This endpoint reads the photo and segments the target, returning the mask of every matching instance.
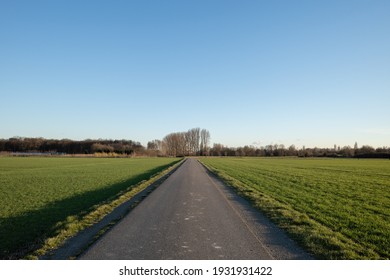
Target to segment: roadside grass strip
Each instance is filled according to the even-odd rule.
[[[280,227],[284,229],[300,244],[319,259],[390,259],[390,160],[321,159],[277,158],[279,159],[261,158],[203,158],[199,160],[205,164],[207,168],[221,178],[241,195],[251,201],[254,206],[266,214]]]

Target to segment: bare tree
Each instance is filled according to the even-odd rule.
[[[201,144],[200,145],[200,155],[208,155],[209,147],[210,138],[210,134],[208,130],[204,129],[202,129],[200,133]]]
[[[200,138],[200,128],[192,128],[194,129],[191,129],[187,132],[188,134],[189,155],[195,155],[199,152]]]
[[[165,144],[166,148],[166,152],[168,156],[174,156],[172,157],[181,156],[185,156],[187,152],[187,150],[186,133],[182,132],[178,132],[174,133],[171,133],[164,137],[163,141]]]
[[[181,133],[176,133],[178,149],[177,156],[186,156],[187,154],[187,149],[188,145],[186,139],[187,139],[186,134],[186,132],[179,132]]]
[[[177,148],[176,133],[173,133],[166,135],[163,140],[164,143],[166,148],[166,153],[169,157],[170,156],[176,157],[177,153]]]

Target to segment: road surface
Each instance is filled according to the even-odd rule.
[[[81,255],[79,259],[101,259],[105,260],[144,259],[154,260],[181,259],[240,259],[307,259],[312,258],[302,250],[279,229],[272,224],[260,213],[251,207],[249,203],[239,197],[229,188],[211,174],[195,159],[187,159],[179,169],[175,172],[116,225],[100,238]]]

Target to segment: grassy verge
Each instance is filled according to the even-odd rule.
[[[0,189],[2,196],[0,214],[0,246],[2,259],[36,258],[61,245],[65,240],[100,220],[117,206],[128,199],[171,170],[179,161],[175,159],[88,159],[34,158],[1,158],[0,163]]]
[[[201,160],[209,169],[221,178],[229,185],[235,188],[239,194],[251,201],[254,206],[262,211],[310,252],[320,259],[390,259],[390,198],[388,194],[390,189],[390,167],[388,161],[372,160],[335,160],[271,159],[251,159],[211,158]]]

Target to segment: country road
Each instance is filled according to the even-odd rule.
[[[114,259],[118,260],[129,259],[223,259],[310,259],[311,257],[301,249],[280,230],[271,223],[260,213],[252,208],[249,203],[237,195],[211,174],[195,159],[187,159],[179,169],[175,172],[116,225],[98,240],[81,255],[79,259],[101,259],[105,260]]]

